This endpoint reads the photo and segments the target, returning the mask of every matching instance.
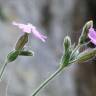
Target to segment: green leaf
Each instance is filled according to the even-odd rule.
[[[10,62],[15,61],[13,60],[17,59],[18,55],[19,55],[19,51],[13,50],[15,51],[10,52],[7,57],[7,61]]]
[[[30,51],[20,51],[19,55],[22,56],[33,56],[34,54],[34,52]]]

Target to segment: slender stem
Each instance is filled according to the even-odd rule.
[[[73,54],[81,47],[85,45],[90,43],[91,41],[88,42],[81,45],[79,43],[73,51],[71,55],[70,56],[71,58]],[[70,63],[70,64],[75,62],[79,59],[76,59],[74,60],[68,63]]]
[[[62,68],[59,68],[56,72],[52,74],[49,78],[44,81],[33,93],[32,96],[36,96],[37,94],[37,92],[38,94],[40,90],[46,86],[49,82],[50,81],[62,71]]]
[[[74,50],[73,51],[71,55],[72,55],[79,49],[81,45],[78,44]]]
[[[91,41],[88,42],[83,44],[78,44],[74,50],[73,51],[71,55],[71,56],[81,47],[90,43]]]
[[[2,78],[2,76],[6,67],[8,63],[9,62],[5,62],[3,66],[0,71],[0,81]]]

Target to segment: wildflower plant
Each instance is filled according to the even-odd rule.
[[[22,56],[33,56],[33,52],[29,50],[26,51],[24,47],[28,41],[28,37],[30,33],[33,33],[33,35],[42,41],[45,42],[45,41],[47,38],[47,37],[41,34],[36,28],[36,27],[29,23],[27,24],[23,24],[15,22],[11,23],[16,26],[20,29],[23,30],[21,31],[25,33],[18,39],[18,40],[16,44],[15,49],[8,54],[4,64],[1,70],[0,74],[0,78],[1,80],[4,71],[7,64],[17,59],[17,57]]]
[[[96,48],[90,48],[90,46],[87,50],[86,48],[83,52],[80,52],[80,48],[82,48],[84,46],[89,44],[90,42],[94,44],[95,46],[96,44],[96,32],[94,28],[93,27],[93,21],[91,20],[87,22],[84,26],[81,33],[80,37],[79,37],[77,45],[72,44],[71,41],[70,37],[68,36],[67,35],[64,39],[63,46],[64,51],[63,52],[63,56],[61,58],[58,69],[47,79],[35,90],[34,91],[31,96],[36,96],[40,91],[42,89],[53,79],[67,67],[72,64],[75,63],[82,63],[90,59],[91,59],[96,56]],[[11,52],[9,53],[5,61],[5,63],[1,70],[0,76],[0,80],[7,64],[17,59],[17,57],[22,56],[33,56],[33,52],[29,50],[26,51],[24,47],[28,41],[28,37],[30,34],[31,33],[36,37],[42,41],[45,42],[47,38],[47,37],[43,35],[39,32],[38,32],[36,27],[29,23],[27,24],[23,24],[15,22],[13,22],[13,26],[14,25],[21,29],[24,33],[19,39],[16,44],[15,49]]]

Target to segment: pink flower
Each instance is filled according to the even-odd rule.
[[[89,30],[88,36],[92,43],[96,45],[96,30],[95,32],[94,28],[91,27]]]
[[[12,24],[19,27],[23,32],[28,33],[33,33],[33,35],[42,41],[45,42],[45,40],[48,38],[37,31],[39,30],[37,30],[36,27],[29,23],[27,24],[23,24],[15,22],[12,23]]]

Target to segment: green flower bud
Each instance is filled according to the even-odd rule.
[[[70,48],[71,44],[71,40],[69,36],[66,36],[64,39],[64,43],[63,44],[65,52],[66,51]]]
[[[77,59],[78,64],[79,63],[82,63],[88,60],[94,58],[92,57],[96,56],[96,48],[92,49],[88,49],[81,53],[79,55]]]
[[[23,48],[28,41],[28,33],[25,33],[24,35],[20,37],[16,44],[16,45],[15,49],[18,50],[24,49]]]
[[[80,44],[80,45],[88,42],[88,34],[89,30],[87,30],[91,27],[93,27],[93,21],[91,20],[87,22],[84,26],[80,37],[79,40],[78,44]]]
[[[64,43],[63,44],[64,48],[64,52],[62,58],[61,57],[60,67],[63,68],[69,64],[70,55],[72,51],[72,47],[74,46],[71,46],[71,40],[69,36],[66,36],[64,39]]]

